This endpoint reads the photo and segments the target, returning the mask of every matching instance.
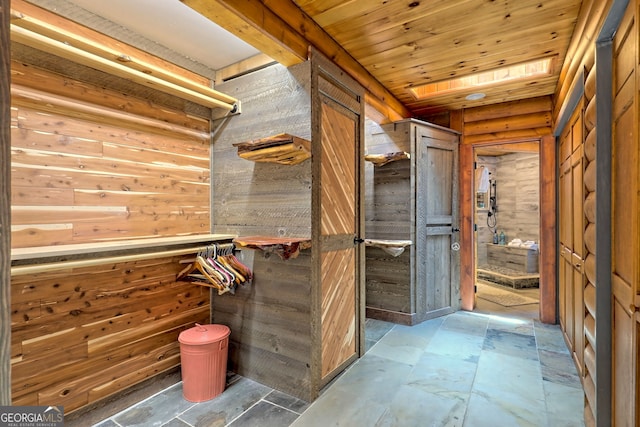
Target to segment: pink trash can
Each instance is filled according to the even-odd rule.
[[[181,370],[183,385],[183,395],[186,400],[193,402],[200,402],[209,400],[221,394],[225,390],[228,353],[228,338],[231,330],[226,326],[217,324],[205,325],[196,324],[196,326],[180,333],[178,339],[180,343]]]

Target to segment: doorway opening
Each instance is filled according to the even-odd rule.
[[[475,284],[476,288],[475,311],[491,314],[505,314],[527,318],[538,318],[540,295],[539,253],[540,233],[540,164],[539,141],[495,144],[474,147],[475,172],[474,177],[474,192],[475,253],[476,267]]]

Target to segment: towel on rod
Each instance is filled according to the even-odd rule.
[[[489,172],[488,168],[482,166],[476,170],[475,179],[476,177],[476,192],[481,193],[485,193],[489,191],[490,182],[489,181]]]

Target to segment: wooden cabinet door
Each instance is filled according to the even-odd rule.
[[[638,88],[636,80],[637,66],[637,20],[634,2],[631,2],[614,38],[613,49],[613,92],[612,163],[611,272],[611,281],[613,297],[612,318],[612,421],[614,426],[634,426],[638,424],[635,404],[638,398],[638,331],[635,312],[638,306],[639,282],[639,220],[640,214],[638,201],[640,165],[637,124],[638,106]]]
[[[559,235],[560,245],[559,250],[560,258],[559,262],[560,268],[558,291],[559,295],[559,316],[560,324],[571,349],[573,348],[573,293],[571,264],[572,242],[572,226],[571,222],[572,216],[572,185],[570,160],[563,162],[560,169],[559,188]]]
[[[416,255],[416,296],[417,312],[426,313],[424,318],[431,318],[447,314],[459,309],[460,303],[459,276],[458,183],[458,143],[456,135],[431,135],[418,126],[416,141],[416,230],[415,235]]]
[[[560,149],[560,154],[562,161],[559,173],[559,244],[560,258],[558,291],[559,295],[559,319],[568,347],[572,352],[578,371],[582,371],[584,348],[585,343],[584,334],[584,320],[585,316],[584,299],[584,285],[585,281],[583,271],[585,217],[584,212],[584,173],[583,140],[584,136],[583,127],[583,103],[578,103],[565,129],[561,134]]]

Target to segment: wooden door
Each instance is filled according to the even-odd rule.
[[[458,180],[458,138],[452,134],[443,135],[417,126],[415,167],[416,173],[416,228],[415,237],[416,251],[415,255],[416,271],[416,301],[418,313],[424,313],[424,319],[432,318],[450,313],[460,308],[459,269]]]
[[[574,317],[573,312],[573,279],[571,262],[573,241],[572,236],[572,192],[571,161],[568,158],[561,166],[559,179],[560,185],[559,203],[560,207],[559,226],[559,233],[560,245],[559,249],[560,257],[559,294],[559,317],[560,323],[570,350],[573,350]]]
[[[584,242],[583,238],[585,226],[584,201],[585,194],[584,187],[584,134],[583,103],[579,102],[561,135],[560,142],[559,201],[559,251],[560,255],[559,274],[559,318],[561,327],[568,346],[573,355],[578,371],[582,373],[585,341],[584,326],[585,311],[584,300]]]
[[[627,11],[613,40],[613,77],[612,180],[611,281],[613,297],[612,318],[612,417],[614,426],[636,426],[639,421],[637,411],[638,389],[638,327],[637,318],[639,287],[639,261],[640,257],[639,234],[639,212],[638,193],[640,189],[639,178],[638,114],[637,58],[636,53],[638,49],[636,12],[634,2],[630,2]]]
[[[314,239],[314,254],[319,268],[316,272],[316,279],[320,287],[320,337],[321,341],[320,370],[320,383],[326,383],[345,367],[360,356],[362,343],[363,311],[362,305],[364,285],[363,280],[364,248],[357,242],[363,234],[361,190],[363,162],[362,125],[362,97],[356,86],[351,85],[323,58],[314,58],[312,80],[315,84],[314,99],[313,183]]]

